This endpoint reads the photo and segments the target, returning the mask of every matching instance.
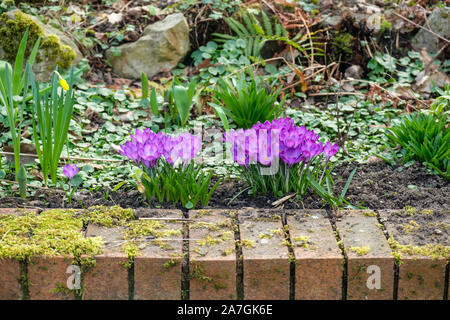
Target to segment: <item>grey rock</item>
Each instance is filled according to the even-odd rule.
[[[435,8],[431,14],[428,18],[429,27],[433,31],[443,37],[448,38],[450,37],[450,13],[448,9],[444,8]],[[438,38],[429,32],[422,29],[421,28],[414,37],[411,42],[414,48],[420,50],[425,47],[428,53],[436,53],[439,49],[439,38]],[[428,29],[428,27],[425,23],[424,27]]]
[[[143,71],[149,78],[161,71],[168,71],[174,68],[189,51],[189,27],[185,17],[180,13],[176,13],[168,16],[163,20],[150,25],[146,27],[140,39],[134,42],[121,45],[117,47],[111,48],[106,51],[106,57],[111,64],[114,72],[121,77],[133,79],[139,79]]]

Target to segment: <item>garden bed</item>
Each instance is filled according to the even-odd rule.
[[[437,175],[429,174],[425,168],[417,163],[406,167],[401,165],[391,166],[378,159],[375,163],[358,165],[343,165],[336,168],[334,177],[335,181],[334,192],[340,193],[346,182],[351,171],[357,166],[357,169],[346,195],[349,202],[355,206],[361,205],[370,209],[401,209],[408,205],[420,209],[437,209],[450,207],[450,201],[448,195],[450,191],[450,185],[449,181]],[[34,196],[26,200],[16,197],[3,197],[0,201],[0,207],[23,207],[56,208],[64,207],[73,208],[81,208],[96,205],[119,205],[123,207],[138,208],[153,206],[164,208],[177,208],[172,204],[160,204],[154,201],[149,204],[145,202],[143,195],[136,190],[109,192],[106,198],[106,192],[81,193],[76,194],[69,205],[60,192],[55,196],[54,191],[38,191]],[[208,208],[240,208],[244,207],[265,208],[271,208],[274,201],[272,197],[259,195],[255,197],[245,192],[236,197],[239,192],[246,188],[245,184],[237,180],[223,181],[212,197]],[[283,207],[287,209],[303,208],[312,209],[329,208],[329,206],[319,201],[316,196],[310,194],[301,202],[286,201]]]

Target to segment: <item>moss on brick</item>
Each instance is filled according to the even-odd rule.
[[[363,256],[369,253],[370,251],[370,247],[366,246],[359,247],[353,246],[351,246],[350,249],[351,251],[356,253],[359,256]]]
[[[450,260],[450,246],[445,246],[441,244],[428,244],[424,246],[403,245],[398,242],[393,238],[389,238],[388,242],[392,250],[392,253],[397,263],[401,265],[401,259],[405,256],[415,257],[422,256],[429,257],[433,259],[443,259]]]
[[[105,207],[107,206],[94,206],[87,209],[87,211],[83,212],[81,216],[82,221],[85,225],[90,224],[94,224],[100,226],[108,227],[119,226],[124,226],[131,220],[135,219],[134,213],[132,209],[124,209],[119,206]]]
[[[77,211],[73,210],[69,210],[55,209],[56,210],[45,211],[38,215],[33,212],[19,216],[13,215],[6,215],[0,216],[0,258],[11,258],[20,260],[24,260],[33,256],[46,256],[50,257],[59,256],[72,256],[78,264],[82,261],[81,256],[84,255],[92,256],[101,253],[102,239],[98,237],[84,238],[81,232],[83,225],[82,220],[76,217]]]

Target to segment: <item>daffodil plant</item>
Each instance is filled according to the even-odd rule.
[[[69,74],[69,79],[68,83],[56,70],[51,82],[51,90],[45,92],[39,91],[39,83],[34,81],[33,73],[31,71],[33,99],[36,118],[33,118],[33,137],[46,186],[49,174],[54,185],[57,183],[57,170],[60,158],[64,145],[66,144],[69,126],[73,111],[74,99],[73,82],[74,76],[72,67]]]

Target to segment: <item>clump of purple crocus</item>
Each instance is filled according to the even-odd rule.
[[[225,141],[231,144],[231,152],[236,163],[246,166],[259,163],[265,165],[271,165],[274,160],[278,157],[289,166],[302,162],[309,163],[316,157],[322,154],[326,156],[326,162],[338,152],[340,146],[327,142],[325,145],[317,140],[321,137],[312,130],[308,130],[303,126],[300,127],[295,125],[293,120],[289,118],[279,118],[271,122],[267,121],[263,123],[258,122],[250,129],[231,130],[225,134]]]
[[[119,152],[133,161],[138,165],[142,164],[148,168],[152,168],[162,156],[170,164],[173,166],[175,162],[180,159],[183,164],[188,162],[195,157],[195,156],[201,148],[201,138],[193,135],[189,133],[185,133],[177,136],[170,136],[161,132],[155,133],[148,128],[143,131],[138,129],[131,136],[131,140],[120,146],[121,150]]]
[[[224,140],[231,146],[229,150],[234,161],[240,165],[240,173],[250,186],[254,195],[259,192],[265,193],[270,192],[277,198],[293,192],[299,197],[304,196],[310,187],[314,190],[326,201],[334,201],[331,196],[327,198],[323,196],[327,192],[322,189],[321,183],[325,175],[329,176],[330,172],[327,167],[330,158],[336,154],[339,148],[337,144],[319,142],[319,135],[303,126],[296,126],[291,118],[279,118],[271,122],[257,123],[249,129],[231,130],[225,134]],[[319,179],[320,171],[323,172]]]
[[[67,177],[68,177],[71,182],[73,178],[73,177],[77,175],[79,171],[79,169],[76,164],[72,165],[68,164],[63,167],[63,174]]]

